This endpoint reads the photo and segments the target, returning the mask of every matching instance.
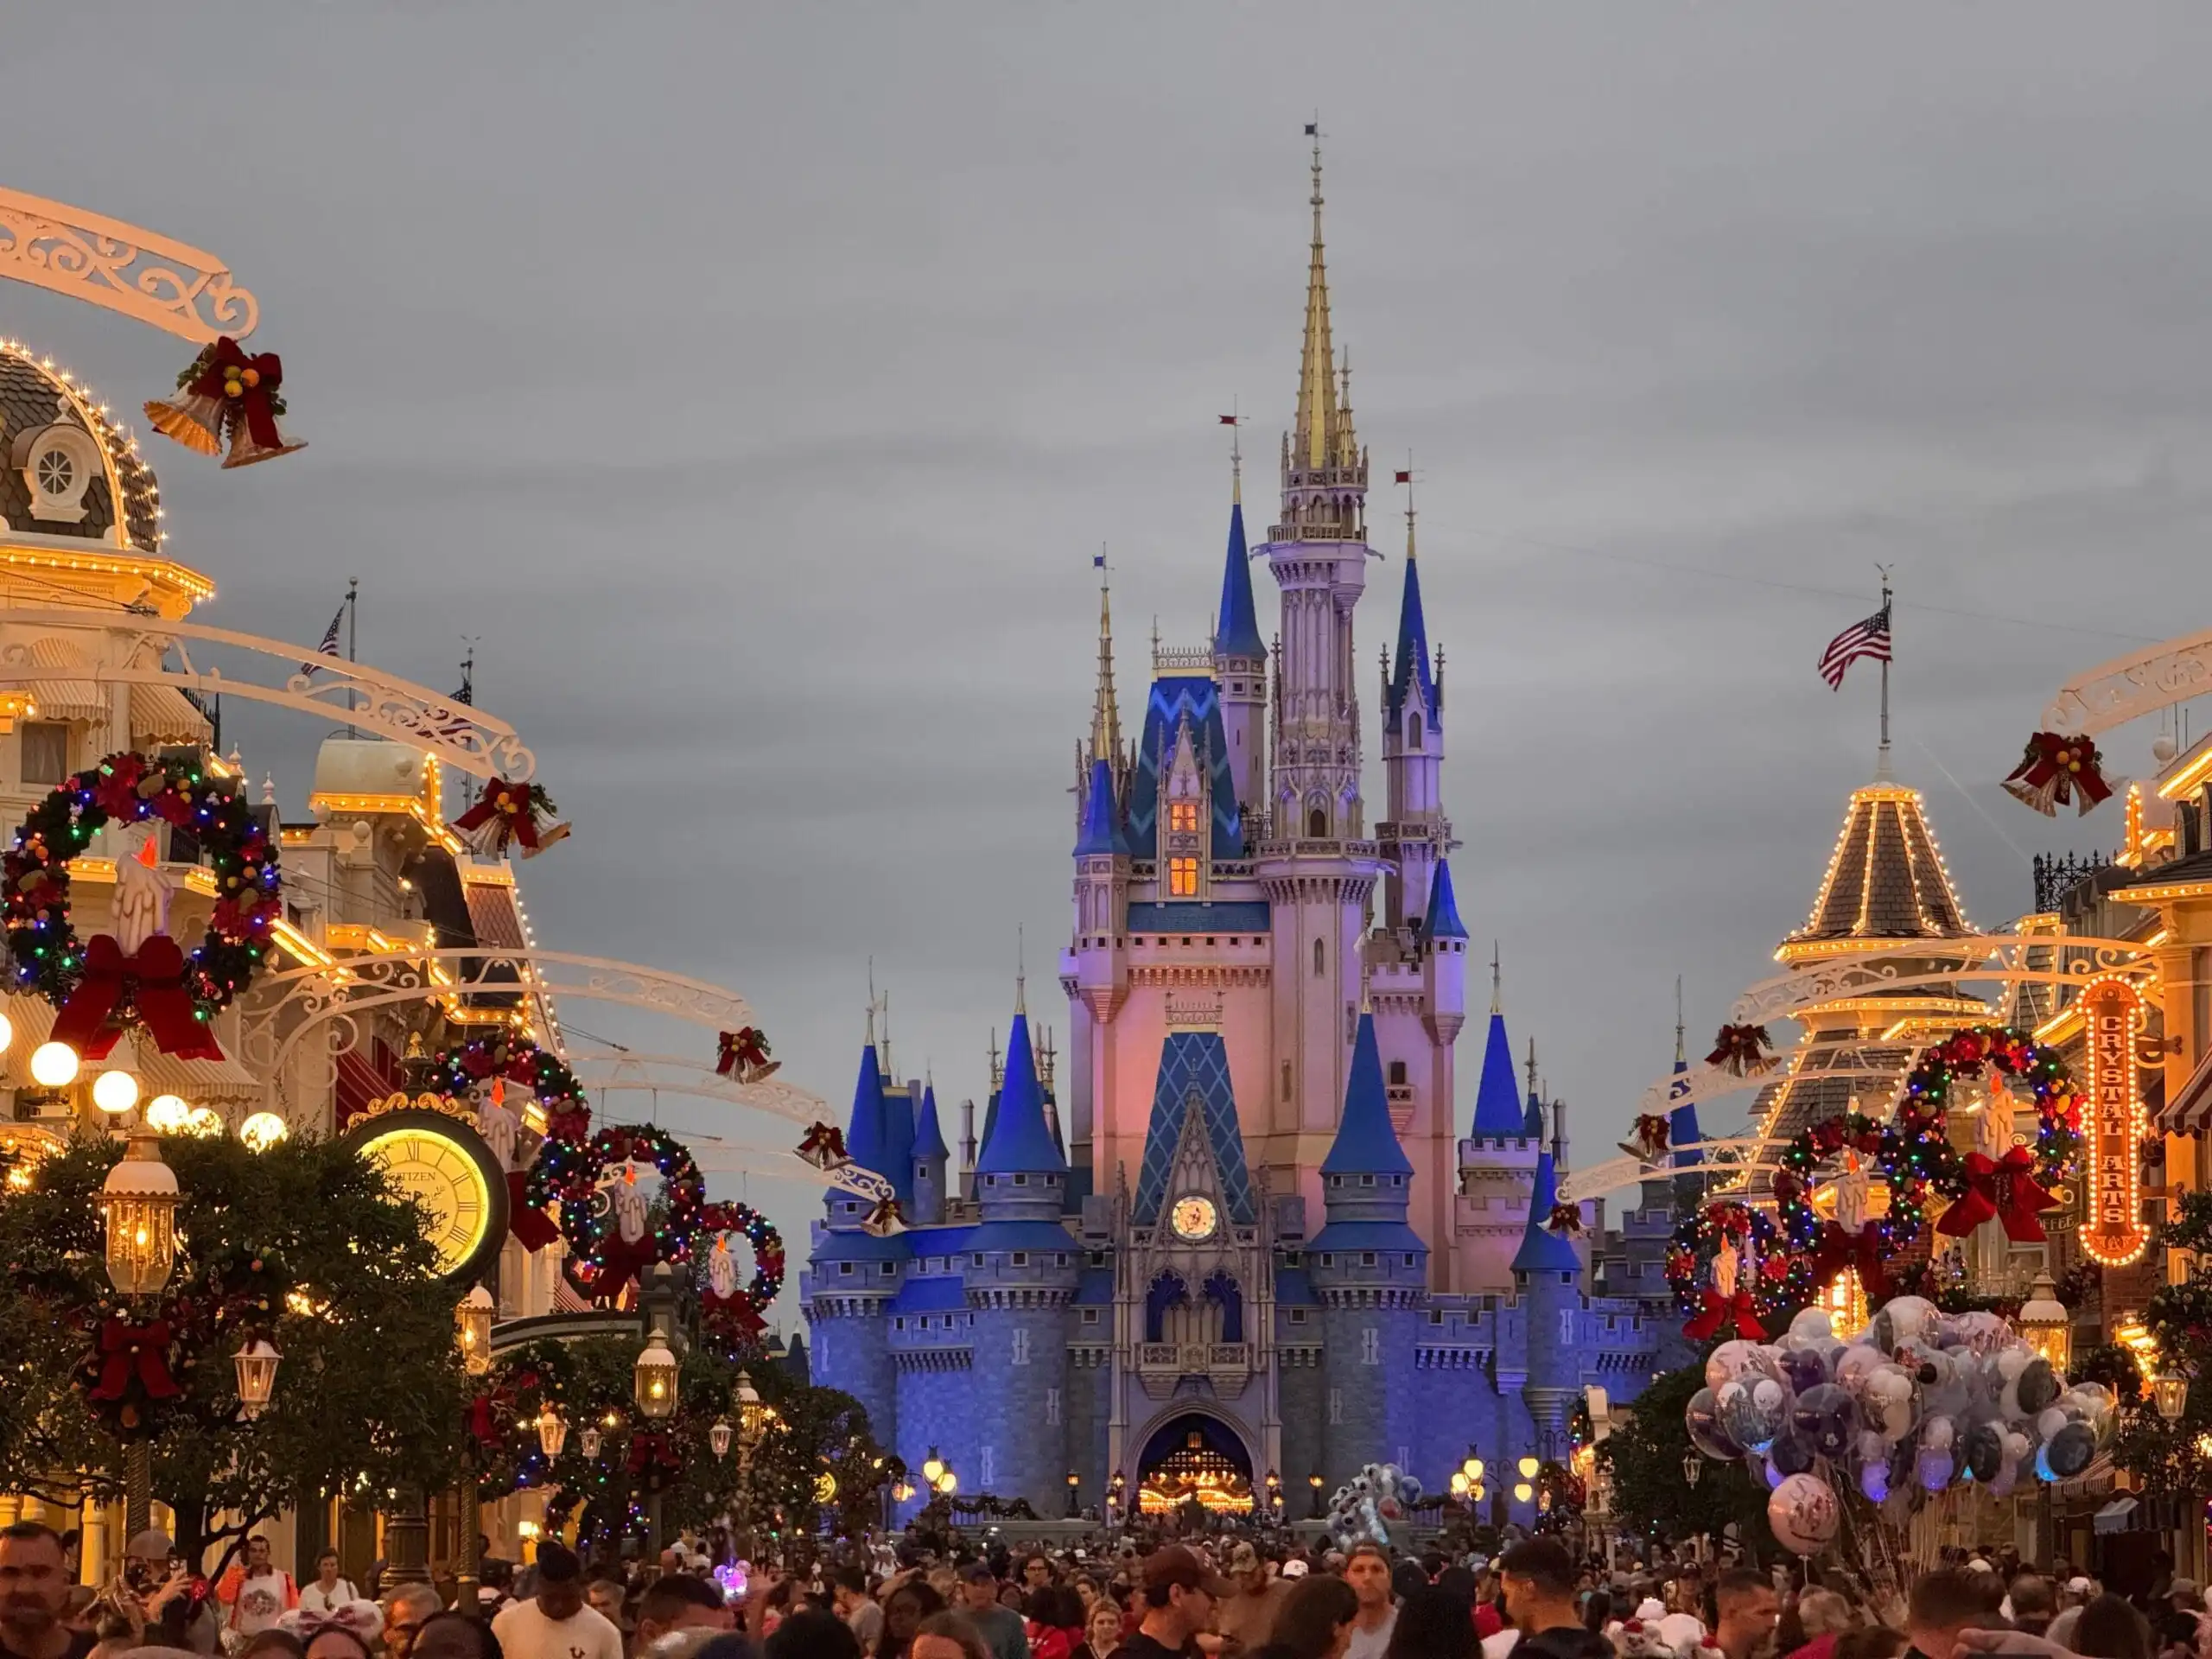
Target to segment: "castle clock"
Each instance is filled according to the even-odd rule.
[[[1211,1199],[1200,1195],[1188,1195],[1176,1201],[1171,1212],[1170,1222],[1173,1233],[1184,1242],[1195,1243],[1209,1238],[1215,1232],[1217,1218],[1216,1206]]]

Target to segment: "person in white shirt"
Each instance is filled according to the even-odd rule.
[[[340,1608],[361,1598],[350,1581],[339,1575],[339,1556],[335,1549],[324,1549],[317,1558],[317,1578],[298,1590],[298,1607],[321,1618],[329,1618]]]
[[[585,1604],[582,1566],[574,1553],[558,1543],[544,1542],[537,1548],[535,1599],[514,1603],[499,1612],[491,1628],[507,1659],[625,1659],[622,1636],[609,1620]]]

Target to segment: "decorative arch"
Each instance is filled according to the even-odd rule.
[[[1235,1277],[1224,1268],[1217,1268],[1204,1281],[1203,1290],[1205,1300],[1219,1308],[1221,1316],[1219,1339],[1224,1343],[1235,1344],[1243,1342],[1243,1300],[1240,1286]]]
[[[1191,1465],[1217,1475],[1219,1484],[1207,1490],[1220,1494],[1217,1500],[1200,1497],[1208,1508],[1236,1512],[1250,1510],[1257,1472],[1265,1464],[1255,1438],[1223,1411],[1185,1399],[1170,1403],[1142,1427],[1128,1443],[1139,1448],[1136,1467],[1135,1502],[1155,1510],[1171,1507],[1174,1490],[1190,1490],[1179,1477]]]
[[[113,311],[204,346],[223,334],[243,340],[257,326],[258,302],[217,256],[118,219],[21,192],[0,188],[0,276]]]
[[[1164,1334],[1166,1319],[1170,1310],[1188,1305],[1188,1287],[1182,1276],[1173,1269],[1164,1269],[1155,1276],[1147,1289],[1145,1307],[1145,1340],[1148,1343],[1160,1343],[1166,1339]]]

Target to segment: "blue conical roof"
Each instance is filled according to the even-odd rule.
[[[892,1173],[884,1167],[887,1161],[884,1122],[884,1093],[877,1049],[873,1041],[864,1044],[849,1124],[845,1136],[846,1150],[852,1160],[861,1166],[887,1176]]]
[[[1468,936],[1456,907],[1456,900],[1447,860],[1440,859],[1434,873],[1423,929],[1424,937],[1428,939],[1466,939]]]
[[[1543,1118],[1542,1105],[1535,1090],[1532,1088],[1528,1094],[1520,1134],[1528,1138],[1541,1140],[1543,1135]]]
[[[1694,1100],[1689,1100],[1669,1109],[1669,1142],[1673,1154],[1673,1162],[1679,1166],[1702,1163],[1701,1135]],[[1688,1093],[1687,1074],[1688,1068],[1687,1059],[1678,1057],[1673,1068],[1677,1081],[1670,1090],[1670,1096]]]
[[[1547,1151],[1539,1154],[1528,1221],[1522,1241],[1510,1265],[1515,1273],[1548,1273],[1580,1274],[1582,1263],[1570,1239],[1550,1230],[1547,1224],[1558,1201],[1555,1166],[1552,1154]]]
[[[1414,1170],[1392,1126],[1372,1014],[1360,1014],[1342,1118],[1333,1143],[1320,1168],[1323,1174],[1371,1173],[1410,1175]]]
[[[1433,677],[1418,573],[1418,561],[1409,551],[1406,564],[1396,652],[1385,711],[1385,729],[1397,731],[1410,687],[1418,681],[1421,703],[1428,711],[1431,723],[1440,725],[1440,715]]]
[[[1267,653],[1257,620],[1241,502],[1233,503],[1215,648],[1217,656],[1264,658]]]
[[[1473,1120],[1472,1133],[1475,1137],[1515,1137],[1523,1134],[1523,1110],[1503,1014],[1491,1012]]]
[[[917,1125],[916,1136],[912,1155],[917,1161],[930,1159],[950,1159],[950,1152],[942,1135],[933,1084],[925,1087]]]
[[[1045,1120],[1041,1092],[1033,1056],[1026,1013],[1016,1012],[1009,1035],[1004,1077],[988,1138],[977,1160],[976,1173],[991,1174],[1065,1171],[1067,1165]]]
[[[1073,854],[1077,856],[1116,855],[1128,855],[1131,849],[1122,826],[1114,786],[1112,766],[1108,758],[1103,756],[1094,759],[1091,768],[1082,831]]]

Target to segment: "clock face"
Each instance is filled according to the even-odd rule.
[[[1216,1228],[1217,1214],[1215,1206],[1210,1199],[1202,1196],[1192,1195],[1177,1200],[1171,1213],[1171,1225],[1176,1236],[1188,1242],[1198,1242],[1211,1236]]]
[[[467,1126],[435,1112],[405,1109],[370,1119],[352,1139],[356,1150],[379,1165],[396,1190],[417,1203],[427,1217],[426,1236],[435,1249],[441,1277],[473,1276],[504,1241],[507,1192],[504,1179],[495,1179],[496,1166],[487,1148]]]

